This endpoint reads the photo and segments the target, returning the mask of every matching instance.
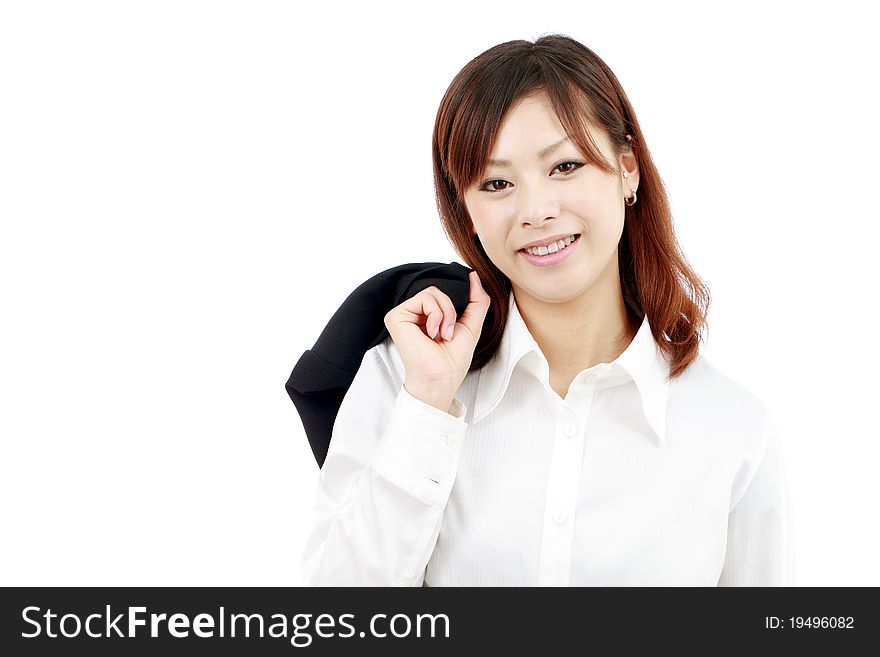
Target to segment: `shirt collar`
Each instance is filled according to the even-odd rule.
[[[648,319],[646,314],[637,334],[622,354],[611,363],[601,363],[578,374],[578,380],[590,373],[598,376],[598,388],[608,387],[631,380],[636,384],[644,414],[654,432],[658,445],[666,443],[666,410],[669,384],[667,378],[670,367],[654,341]],[[549,388],[549,364],[528,329],[517,307],[512,289],[508,299],[509,307],[508,320],[498,349],[494,357],[481,369],[474,406],[473,422],[477,422],[490,413],[502,399],[514,369],[522,359],[524,367],[534,373]]]

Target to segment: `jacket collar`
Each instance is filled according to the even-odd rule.
[[[596,384],[599,388],[610,387],[633,379],[639,392],[643,413],[654,431],[658,446],[666,443],[666,409],[669,385],[666,379],[669,371],[668,363],[654,341],[646,314],[635,337],[622,354],[611,363],[600,363],[586,371],[599,377]],[[491,412],[502,399],[514,369],[519,363],[538,378],[549,388],[549,364],[528,329],[518,309],[511,290],[509,297],[509,309],[508,320],[498,349],[492,360],[483,367],[480,373],[474,407],[473,423],[479,421]],[[583,385],[584,371],[578,375],[574,385]]]

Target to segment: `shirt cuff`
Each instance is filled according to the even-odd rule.
[[[413,396],[402,386],[395,401],[387,429],[381,440],[373,465],[376,472],[418,497],[433,504],[445,505],[453,485],[459,462],[461,447],[468,425],[464,420],[467,406],[457,399],[453,401],[449,414]]]

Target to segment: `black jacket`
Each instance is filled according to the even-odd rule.
[[[450,297],[458,317],[466,310],[469,298],[469,273],[472,269],[456,262],[449,263],[425,262],[399,265],[375,275],[356,288],[336,311],[312,348],[304,352],[294,367],[285,387],[300,416],[318,466],[322,467],[327,453],[337,412],[367,351],[380,343],[389,335],[383,319],[390,310],[422,290],[434,285]]]

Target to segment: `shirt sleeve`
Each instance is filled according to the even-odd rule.
[[[422,586],[425,569],[438,537],[443,515],[459,464],[461,444],[468,424],[464,421],[466,406],[455,398],[449,414],[410,395],[390,366],[386,342],[368,351],[342,402],[333,427],[329,448],[316,485],[312,528],[299,564],[305,586]]]
[[[718,586],[795,586],[794,518],[791,491],[787,481],[785,463],[780,445],[778,429],[773,416],[768,413],[764,426],[765,447],[763,455],[749,484],[729,513],[727,544],[724,564]]]

